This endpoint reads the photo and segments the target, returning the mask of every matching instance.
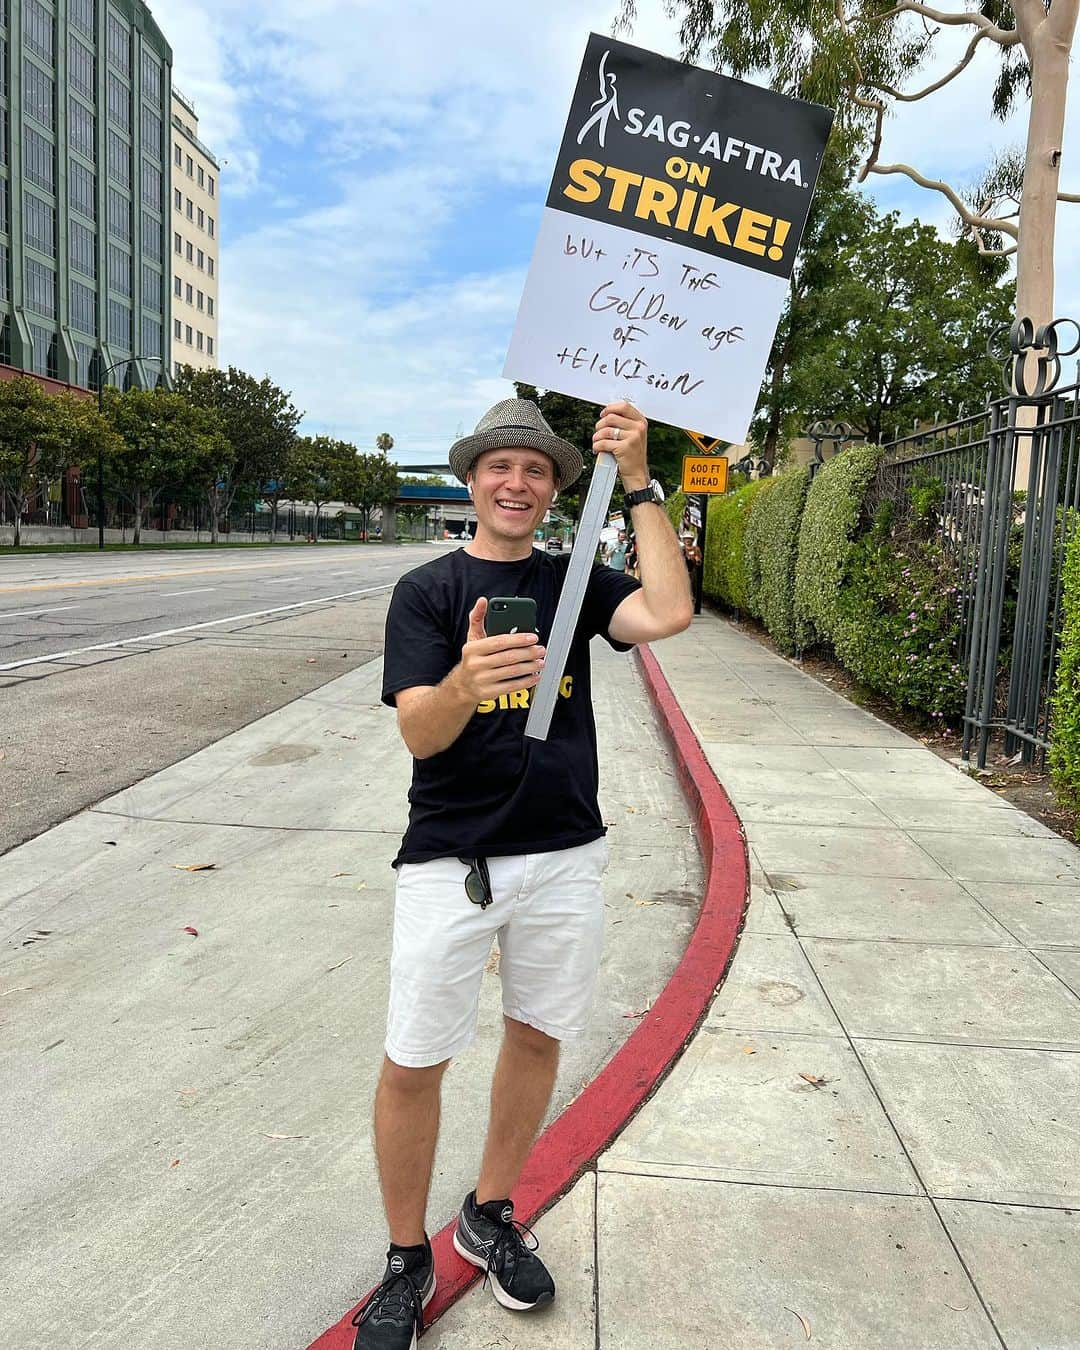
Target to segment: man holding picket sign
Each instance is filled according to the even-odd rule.
[[[586,1021],[601,955],[606,834],[598,808],[596,733],[590,694],[589,641],[601,635],[618,651],[678,633],[691,623],[691,597],[681,549],[647,468],[647,421],[629,402],[605,406],[593,435],[593,451],[614,454],[639,543],[641,581],[596,563],[592,568],[549,735],[542,741],[523,736],[531,691],[537,686],[569,559],[533,548],[534,532],[556,498],[582,474],[582,454],[554,434],[535,404],[512,398],[494,406],[450,452],[450,466],[471,494],[479,524],[470,544],[404,575],[395,588],[386,624],[383,701],[396,707],[400,732],[414,759],[409,825],[399,852],[386,1053],[375,1100],[375,1141],[390,1240],[385,1278],[355,1317],[357,1350],[412,1350],[437,1281],[424,1219],[438,1131],[441,1080],[449,1061],[474,1039],[481,981],[494,939],[499,943],[505,1033],[492,1087],[488,1133],[477,1184],[464,1201],[453,1240],[458,1253],[483,1270],[498,1303],[522,1312],[551,1301],[556,1290],[528,1229],[514,1220],[511,1196],[551,1098],[562,1040],[579,1035]],[[535,631],[486,635],[495,597],[535,603]]]

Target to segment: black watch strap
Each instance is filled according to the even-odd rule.
[[[629,492],[624,495],[624,504],[628,508],[649,502],[660,505],[654,489],[651,483],[644,488]]]

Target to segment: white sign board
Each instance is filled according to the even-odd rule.
[[[831,111],[671,60],[593,33],[588,44],[503,373],[506,377],[602,404],[625,396],[651,418],[739,443],[746,438],[833,117]]]

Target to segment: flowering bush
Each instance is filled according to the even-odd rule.
[[[961,593],[959,569],[937,541],[906,532],[881,528],[880,524],[854,544],[837,603],[837,621],[832,640],[838,659],[858,680],[898,705],[917,709],[936,717],[953,717],[963,713],[967,675],[960,662]]]

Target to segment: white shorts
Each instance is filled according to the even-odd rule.
[[[475,1037],[481,981],[496,935],[499,941],[503,1012],[560,1041],[582,1033],[589,1013],[602,950],[603,918],[602,880],[608,852],[605,838],[560,851],[488,859],[494,902],[484,909],[468,899],[463,882],[469,868],[455,857],[399,866],[396,892],[386,1053],[391,1062],[407,1067],[430,1067],[463,1052]]]

